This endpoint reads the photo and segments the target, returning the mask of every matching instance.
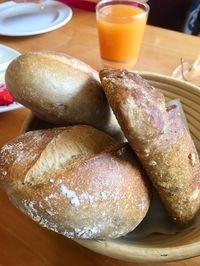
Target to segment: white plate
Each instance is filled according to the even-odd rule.
[[[18,109],[24,107],[20,104],[15,102],[11,104],[10,104],[7,106],[0,106],[0,113],[6,112]]]
[[[4,73],[9,63],[18,56],[21,54],[17,51],[7,46],[3,45],[0,44],[0,72],[4,71]],[[0,81],[2,84],[2,80],[3,76],[2,78],[3,73],[0,73]]]
[[[17,3],[10,1],[0,4],[0,35],[11,36],[27,36],[39,34],[51,31],[56,29],[64,25],[70,20],[72,16],[72,12],[71,8],[59,2],[55,1],[48,0],[40,3]]]
[[[0,43],[0,84],[4,84],[5,83],[5,79],[4,78],[6,69],[9,63],[13,60],[18,56],[21,54],[17,51],[7,46],[1,45]],[[22,107],[24,107],[20,104],[15,102],[15,103],[10,104],[6,106],[0,106],[0,113],[9,111],[21,108]]]

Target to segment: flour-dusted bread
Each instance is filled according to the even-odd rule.
[[[53,52],[30,52],[17,57],[8,67],[5,76],[6,85],[11,95],[19,102],[34,112],[38,117],[58,125],[83,124],[88,124],[100,128],[104,127],[108,122],[110,118],[110,110],[108,106],[107,101],[99,81],[98,72],[83,62],[70,56]]]
[[[172,219],[180,226],[185,226],[191,223],[199,211],[200,207],[200,165],[198,155],[191,137],[181,117],[181,115],[176,105],[166,107],[165,102],[164,95],[150,85],[138,75],[127,71],[113,70],[104,70],[100,72],[101,80],[108,100],[129,143],[138,156],[151,180],[159,194],[162,201]]]
[[[150,204],[150,196],[149,187],[146,181],[144,174],[136,157],[128,144],[119,144],[106,134],[89,126],[80,125],[64,128],[56,128],[44,130],[31,131],[20,136],[4,146],[0,151],[0,183],[2,187],[7,193],[11,201],[26,214],[41,225],[71,238],[78,238],[87,239],[98,238],[102,239],[107,238],[115,238],[126,234],[134,229],[142,220],[146,214]]]

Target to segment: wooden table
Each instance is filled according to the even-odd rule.
[[[131,264],[123,262],[97,254],[84,248],[73,241],[55,233],[42,228],[19,211],[10,203],[4,192],[0,190],[0,265],[5,266],[31,266],[50,265],[61,266],[63,265],[76,266],[80,265],[85,266],[118,266],[139,265],[134,263]],[[23,53],[28,51],[49,50],[67,53],[84,61],[98,70],[102,67],[100,61],[96,26],[94,13],[88,12],[82,10],[74,9],[74,14],[72,20],[66,25],[54,31],[42,35],[27,37],[0,37],[0,43],[7,45]],[[190,62],[194,61],[200,53],[200,38],[191,36],[154,27],[147,26],[142,46],[139,60],[136,66],[136,70],[141,70],[157,72],[170,75],[172,71],[180,62],[180,58],[183,57]],[[0,146],[18,134],[25,118],[29,112],[26,108],[22,109],[0,114]],[[195,266],[200,265],[200,257],[178,262],[171,264],[156,264],[159,265],[188,266]],[[149,266],[153,264],[145,264]]]

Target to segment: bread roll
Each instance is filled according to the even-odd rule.
[[[15,59],[8,67],[5,76],[6,85],[11,95],[19,102],[34,112],[39,117],[52,123],[59,125],[82,124],[88,124],[100,128],[104,127],[108,122],[110,118],[110,110],[107,104],[106,98],[102,89],[97,72],[89,66],[79,60],[64,54],[49,52],[31,52],[22,55]]]
[[[198,155],[190,135],[182,119],[179,111],[176,105],[166,108],[164,95],[150,85],[138,75],[125,71],[118,71],[104,70],[100,72],[101,80],[108,100],[129,143],[138,156],[157,191],[171,218],[180,226],[187,226],[192,222],[199,211],[200,207],[200,165]]]
[[[149,188],[144,175],[137,159],[127,144],[118,144],[112,138],[100,131],[88,126],[79,125],[65,128],[57,128],[44,130],[32,131],[18,137],[3,147],[0,152],[0,183],[13,203],[26,214],[41,225],[66,236],[72,238],[90,239],[93,238],[115,238],[126,234],[134,229],[145,216],[150,204],[150,197]]]

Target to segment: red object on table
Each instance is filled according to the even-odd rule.
[[[14,99],[13,98],[9,93],[7,89],[4,84],[0,84],[0,106],[3,106],[8,105],[14,102]]]
[[[94,13],[95,9],[96,3],[91,1],[83,0],[58,0],[61,2],[68,5],[73,7],[82,9],[90,11],[93,11]]]

